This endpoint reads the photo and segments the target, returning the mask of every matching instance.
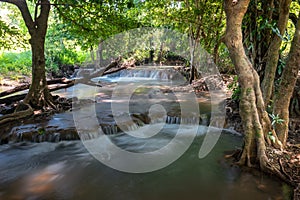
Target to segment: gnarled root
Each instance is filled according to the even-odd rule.
[[[29,117],[33,115],[34,113],[32,108],[29,104],[21,103],[17,106],[17,107],[15,112],[11,114],[3,115],[5,116],[0,117],[0,125],[2,125],[8,123],[12,121],[14,121]]]

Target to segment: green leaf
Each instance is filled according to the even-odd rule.
[[[272,31],[279,37],[280,37],[281,40],[286,41],[288,40],[286,39],[281,35],[279,30],[278,27],[275,27],[271,26]]]
[[[275,143],[276,139],[273,135],[269,135],[270,140],[274,143]]]

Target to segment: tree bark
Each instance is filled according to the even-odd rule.
[[[265,150],[266,146],[265,140],[269,143],[271,142],[268,138],[268,132],[271,131],[271,126],[270,121],[266,112],[260,88],[260,82],[259,77],[245,53],[242,40],[242,30],[241,30],[243,18],[247,10],[250,0],[225,0],[226,26],[226,31],[224,41],[228,49],[236,71],[239,78],[239,83],[241,87],[240,114],[245,134],[245,141],[243,151],[239,163],[250,167],[257,163],[261,169],[267,169],[267,165],[268,161]],[[280,143],[273,144],[280,146]],[[276,136],[273,131],[274,137]],[[276,142],[278,141],[276,137]]]
[[[22,107],[27,108],[10,114],[6,114],[6,115],[0,117],[0,125],[1,125],[14,121],[30,117],[31,116],[34,114],[33,109],[29,106],[31,105],[25,104],[24,103],[19,105],[22,105],[19,107]]]
[[[282,123],[278,123],[275,125],[275,129],[281,142],[282,142],[285,146],[288,134],[289,116],[289,110],[290,100],[293,94],[297,79],[300,68],[300,59],[299,61],[300,55],[300,18],[299,16],[294,37],[286,66],[283,71],[279,88],[275,96],[273,113],[276,115],[278,114],[280,118],[284,120]]]
[[[31,37],[30,41],[32,53],[32,82],[28,93],[24,100],[25,103],[30,104],[34,108],[39,108],[49,106],[56,108],[52,102],[52,97],[48,89],[46,79],[44,47],[47,28],[48,18],[50,10],[50,4],[49,0],[39,0],[36,6],[34,17],[33,19],[28,8],[26,0],[0,0],[0,1],[7,2],[13,4],[17,6],[21,12],[24,21]],[[39,9],[39,16],[38,14]]]
[[[192,37],[192,36],[189,37],[190,49],[190,78],[189,83],[191,84],[192,82],[195,78],[195,73],[194,58],[194,54],[196,43]]]
[[[274,85],[274,81],[278,62],[282,40],[283,39],[276,34],[274,34],[274,36],[271,41],[268,51],[267,56],[266,66],[264,76],[264,78],[262,82],[262,89],[264,100],[266,106],[268,105],[271,99]],[[279,15],[277,26],[280,35],[283,36],[285,32],[287,24],[289,17],[289,9],[291,2],[291,0],[280,0]]]

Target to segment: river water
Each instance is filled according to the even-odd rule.
[[[263,175],[256,177],[246,173],[240,173],[239,169],[226,163],[223,158],[223,152],[230,150],[241,145],[242,141],[241,137],[228,134],[223,134],[221,138],[211,153],[203,159],[198,159],[198,151],[203,139],[202,135],[197,136],[194,142],[185,154],[175,162],[167,167],[157,171],[143,174],[133,174],[120,172],[103,165],[89,154],[80,141],[63,141],[59,143],[23,143],[4,145],[0,146],[0,181],[0,199],[105,199],[109,200],[130,199],[164,199],[168,200],[185,199],[281,199],[282,195],[281,184],[270,179]],[[125,149],[138,152],[143,145],[143,150],[155,148],[159,148],[166,139],[163,135],[157,138],[148,147],[144,145],[144,141],[137,141],[122,134],[113,137],[115,143]],[[170,125],[165,133],[176,129],[176,125]]]
[[[110,200],[166,200],[199,199],[220,200],[259,199],[274,200],[284,199],[284,185],[262,174],[258,177],[240,171],[239,167],[229,165],[224,158],[224,151],[229,151],[241,147],[243,138],[233,132],[223,132],[215,147],[205,158],[199,159],[198,152],[207,133],[207,126],[181,125],[175,124],[163,124],[161,129],[155,137],[145,138],[136,138],[120,131],[116,134],[107,136],[109,140],[119,147],[127,151],[139,153],[155,151],[169,143],[176,134],[179,127],[187,136],[193,131],[197,130],[196,137],[186,152],[178,159],[167,167],[149,173],[129,173],[121,172],[106,166],[93,157],[85,147],[81,141],[61,141],[57,143],[44,142],[40,143],[24,142],[4,144],[0,146],[0,200],[36,200],[45,199],[72,200],[93,199]],[[107,96],[111,95],[111,88],[99,88],[93,90],[97,95],[102,94],[101,98],[95,107],[97,111],[103,109],[102,103],[106,105],[110,101]],[[150,72],[145,72],[149,74],[146,78],[143,71],[137,78],[137,82],[145,79],[161,77],[169,79],[167,75],[159,73],[152,77]],[[131,81],[135,73],[126,73],[124,81]],[[87,86],[78,85],[84,88],[86,98],[94,97],[92,93],[87,96]],[[120,82],[120,76],[102,78],[113,82],[116,77]],[[71,90],[62,90],[58,94],[71,95]],[[133,101],[133,106],[142,98],[136,94],[137,101]],[[143,126],[160,126],[160,122]],[[137,104],[136,108],[132,108],[136,113],[141,106]],[[142,127],[138,127],[134,132],[141,132]],[[157,98],[149,98],[157,103]],[[141,90],[148,93],[147,89]]]

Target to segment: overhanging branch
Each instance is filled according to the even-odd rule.
[[[16,5],[19,9],[26,25],[28,29],[30,34],[31,34],[34,28],[34,23],[29,11],[26,1],[27,0],[0,0],[0,2],[5,2],[10,3]]]

